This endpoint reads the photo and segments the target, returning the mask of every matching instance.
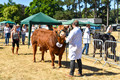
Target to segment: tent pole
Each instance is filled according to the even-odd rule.
[[[28,32],[29,30],[28,39],[28,49],[30,44],[30,43],[31,31],[31,27],[32,25],[30,21],[28,26],[29,26]]]

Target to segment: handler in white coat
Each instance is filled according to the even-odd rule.
[[[87,23],[86,28],[84,32],[83,39],[84,37],[83,41],[84,47],[82,51],[82,54],[84,54],[84,51],[86,48],[86,53],[85,54],[88,55],[89,44],[90,42],[90,32],[89,27],[90,29],[90,24],[88,24]]]
[[[67,43],[68,41],[69,43],[69,53],[68,58],[71,60],[70,65],[71,71],[70,69],[70,74],[66,75],[68,76],[71,77],[74,75],[75,65],[75,60],[77,60],[79,70],[78,68],[78,72],[77,75],[81,76],[82,74],[82,64],[81,60],[82,54],[82,33],[79,27],[77,27],[79,24],[80,23],[76,20],[75,20],[72,25],[73,29],[74,30],[71,30],[67,38],[65,38]]]

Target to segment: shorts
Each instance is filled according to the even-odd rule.
[[[19,46],[19,39],[13,39],[12,46],[13,47],[15,47],[15,43],[16,44],[18,48]]]

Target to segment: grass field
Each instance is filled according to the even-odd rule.
[[[55,56],[55,69],[52,69],[51,64],[51,58],[49,52],[45,53],[45,60],[44,62],[40,62],[41,58],[41,52],[39,51],[37,51],[36,58],[36,63],[33,62],[33,57],[32,48],[30,45],[29,50],[27,45],[21,45],[20,43],[19,55],[14,54],[13,56],[11,49],[11,44],[10,42],[9,46],[4,46],[3,43],[0,43],[0,80],[120,80],[120,67],[118,66],[113,65],[109,66],[107,63],[104,67],[102,67],[105,62],[102,59],[101,63],[97,62],[96,64],[93,64],[95,60],[94,59],[90,59],[88,58],[82,57],[83,71],[82,69],[83,73],[84,76],[80,77],[79,78],[76,74],[77,70],[77,64],[76,62],[76,67],[74,75],[75,76],[71,78],[66,76],[65,75],[65,74],[69,74],[70,69],[69,62],[70,62],[68,58],[66,62],[66,53],[64,53],[62,61],[62,68],[58,68],[57,61],[58,63],[58,56]],[[117,33],[113,33],[114,36],[117,37]],[[3,42],[4,40],[5,39],[0,39],[0,42]]]

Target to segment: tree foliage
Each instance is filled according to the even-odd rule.
[[[55,16],[55,11],[60,11],[58,10],[62,11],[62,6],[61,8],[58,4],[58,1],[56,0],[33,0],[33,2],[30,2],[30,6],[25,9],[25,14],[28,14],[29,12],[29,15],[32,15],[36,13],[41,12],[46,13],[44,14],[51,16],[52,18],[54,14]]]
[[[56,14],[52,17],[58,20],[71,20],[73,17],[73,15],[71,11],[56,11]]]
[[[21,20],[25,18],[26,15],[24,15],[22,10],[21,5],[17,4],[14,2],[11,1],[13,0],[8,0],[8,3],[4,3],[3,7],[1,4],[0,7],[1,8],[3,9],[0,9],[0,12],[1,16],[0,21],[8,20],[13,21],[17,23],[20,23]]]
[[[19,8],[15,6],[8,6],[10,7],[6,7],[3,12],[4,13],[3,16],[4,19],[7,20],[13,21],[18,23],[19,21],[20,23],[21,18],[21,14],[22,14],[19,10]]]

